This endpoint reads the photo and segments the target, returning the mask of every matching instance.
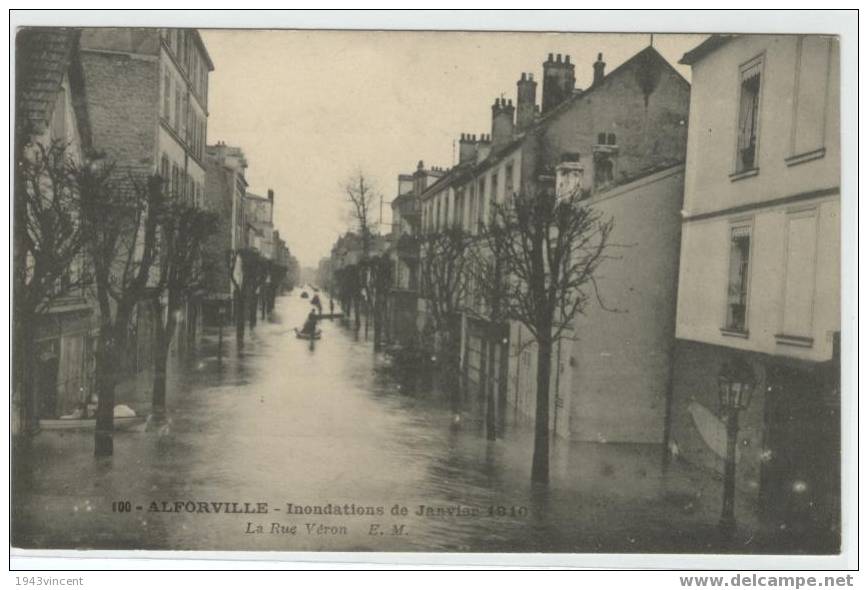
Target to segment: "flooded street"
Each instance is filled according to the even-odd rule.
[[[659,447],[647,445],[607,445],[558,442],[553,449],[552,482],[546,489],[529,484],[533,434],[528,426],[507,424],[501,441],[487,442],[478,415],[467,409],[457,421],[441,394],[403,389],[392,378],[387,359],[338,320],[321,322],[323,337],[312,347],[293,333],[310,308],[296,291],[279,299],[273,317],[250,331],[241,355],[234,348],[234,333],[226,331],[223,363],[218,361],[216,331],[207,332],[198,358],[170,384],[170,426],[158,432],[117,432],[114,457],[94,460],[92,432],[42,432],[16,469],[17,496],[13,518],[14,546],[244,550],[491,551],[721,551],[715,532],[721,482],[678,463],[662,471]],[[750,506],[739,506],[743,519],[734,551],[762,551]],[[130,404],[140,413],[148,413],[147,397]]]

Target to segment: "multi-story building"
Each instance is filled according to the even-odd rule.
[[[225,323],[232,317],[232,303],[234,294],[234,284],[240,285],[242,281],[241,263],[234,264],[238,252],[247,247],[247,227],[245,201],[247,186],[245,174],[248,164],[242,148],[219,143],[206,147],[205,165],[206,169],[205,195],[205,207],[218,215],[219,229],[205,245],[205,286],[209,297],[204,303],[204,315],[206,323],[214,325],[219,321],[221,312]]]
[[[551,380],[552,426],[559,435],[585,440],[661,442],[674,326],[676,279],[684,157],[686,149],[689,84],[653,47],[647,47],[607,74],[601,53],[593,65],[593,84],[585,90],[575,89],[575,70],[569,56],[551,56],[543,64],[542,109],[536,103],[537,82],[526,72],[517,82],[517,103],[499,97],[492,106],[491,134],[461,136],[458,165],[421,195],[423,232],[457,225],[472,235],[491,217],[492,205],[519,191],[531,194],[543,183],[568,184],[593,207],[614,220],[613,243],[628,244],[601,267],[600,288],[608,307],[626,311],[613,314],[592,303],[573,324],[574,341],[564,340],[555,346]],[[536,403],[536,356],[528,330],[515,321],[493,330],[471,290],[463,320],[462,356],[467,385],[473,390],[485,379],[494,380],[501,403],[513,405],[519,414],[534,415]],[[490,346],[495,348],[494,363],[488,362]]]
[[[273,238],[274,232],[273,217],[274,191],[268,188],[267,198],[247,191],[244,197],[245,213],[247,221],[247,243],[249,247],[255,249],[260,255],[269,260],[273,260],[275,256]]]
[[[742,415],[738,442],[737,481],[769,513],[781,512],[786,521],[838,523],[836,501],[840,472],[837,341],[840,328],[840,171],[839,50],[836,38],[817,36],[714,35],[681,59],[692,67],[692,91],[678,291],[677,342],[671,412],[671,446],[685,459],[721,470],[723,449],[722,425],[717,416],[718,394],[717,376],[723,363],[737,354],[749,362],[758,381],[751,405]]]
[[[83,403],[87,403],[93,390],[94,344],[98,329],[92,299],[80,279],[85,263],[82,259],[72,265],[45,294],[47,299],[40,303],[35,325],[24,325],[23,330],[29,331],[34,340],[33,355],[27,366],[33,377],[31,400],[22,399],[22,383],[16,382],[12,392],[12,432],[16,435],[36,428],[38,418],[54,418],[71,413]],[[85,164],[91,147],[91,133],[78,47],[79,33],[76,29],[22,29],[16,36],[16,88],[15,93],[16,157],[34,156],[33,150],[64,146],[61,156],[78,165]],[[20,222],[24,202],[16,198],[15,233],[27,231]],[[25,267],[23,274],[28,275],[28,261],[22,258],[24,252],[15,251],[16,274],[18,261]],[[16,342],[17,353],[27,349]],[[15,297],[22,297],[24,293],[16,292]],[[16,192],[26,189],[16,186]],[[28,282],[33,276],[25,276]]]
[[[427,169],[423,161],[419,161],[413,174],[399,174],[398,179],[398,194],[391,204],[392,212],[392,226],[390,252],[393,268],[393,284],[388,303],[388,336],[404,344],[412,338],[416,330],[419,283],[419,264],[420,246],[419,239],[421,215],[420,206],[420,195],[431,185],[444,175],[445,171],[437,167]]]
[[[197,30],[191,29],[154,29],[84,28],[80,37],[80,56],[85,88],[85,100],[91,123],[91,140],[121,172],[139,175],[159,174],[166,182],[172,195],[199,206],[203,201],[205,181],[204,153],[208,111],[208,77],[214,66]],[[137,352],[131,362],[138,371],[151,366],[153,322],[150,306],[137,306]],[[180,349],[196,338],[200,304],[195,298],[187,301],[174,343]]]

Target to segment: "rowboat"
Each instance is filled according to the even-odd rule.
[[[304,333],[297,328],[293,328],[295,332],[297,338],[301,339],[310,340],[317,340],[321,338],[321,331],[317,330],[313,335]]]
[[[75,418],[71,419],[40,419],[39,423],[41,428],[45,430],[94,430],[96,423],[96,418]],[[130,430],[144,423],[148,417],[145,416],[131,416],[127,417],[114,417],[114,430],[119,431]]]

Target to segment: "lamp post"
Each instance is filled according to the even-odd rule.
[[[734,502],[736,469],[736,447],[739,424],[739,413],[749,406],[756,383],[755,375],[750,365],[742,357],[734,357],[722,365],[718,378],[718,391],[720,411],[726,422],[727,438],[727,449],[724,476],[723,506],[719,526],[721,533],[728,539],[735,530]]]

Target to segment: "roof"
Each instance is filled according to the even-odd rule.
[[[679,63],[685,65],[692,65],[738,36],[733,34],[714,34],[694,48],[684,54]]]
[[[465,172],[482,172],[496,164],[504,157],[521,145],[524,140],[531,132],[544,127],[575,103],[586,98],[612,78],[637,61],[651,57],[663,63],[682,80],[685,84],[689,85],[688,81],[651,45],[638,52],[604,76],[601,82],[584,90],[575,90],[572,95],[536,121],[522,133],[516,135],[512,140],[492,149],[490,154],[480,162],[471,159],[460,163],[447,171],[445,175],[440,178],[422,193],[420,200],[424,200],[428,196],[436,193],[453,180],[460,179]],[[665,165],[672,166],[672,162]]]
[[[199,47],[200,51],[206,62],[210,71],[214,71],[215,67],[198,29],[191,29],[194,39]]]
[[[47,125],[50,119],[58,93],[64,78],[70,68],[78,38],[78,30],[63,28],[27,28],[19,30],[16,39],[16,123],[20,125],[30,123],[37,128]]]
[[[650,45],[638,52],[606,74],[600,82],[592,85],[583,91],[576,91],[568,98],[546,113],[528,129],[528,131],[543,126],[578,101],[584,99],[595,92],[595,90],[604,86],[606,81],[611,79],[618,75],[624,70],[638,61],[646,59],[650,57],[659,61],[665,65],[680,78],[683,82],[689,86],[689,82],[652,46]]]

